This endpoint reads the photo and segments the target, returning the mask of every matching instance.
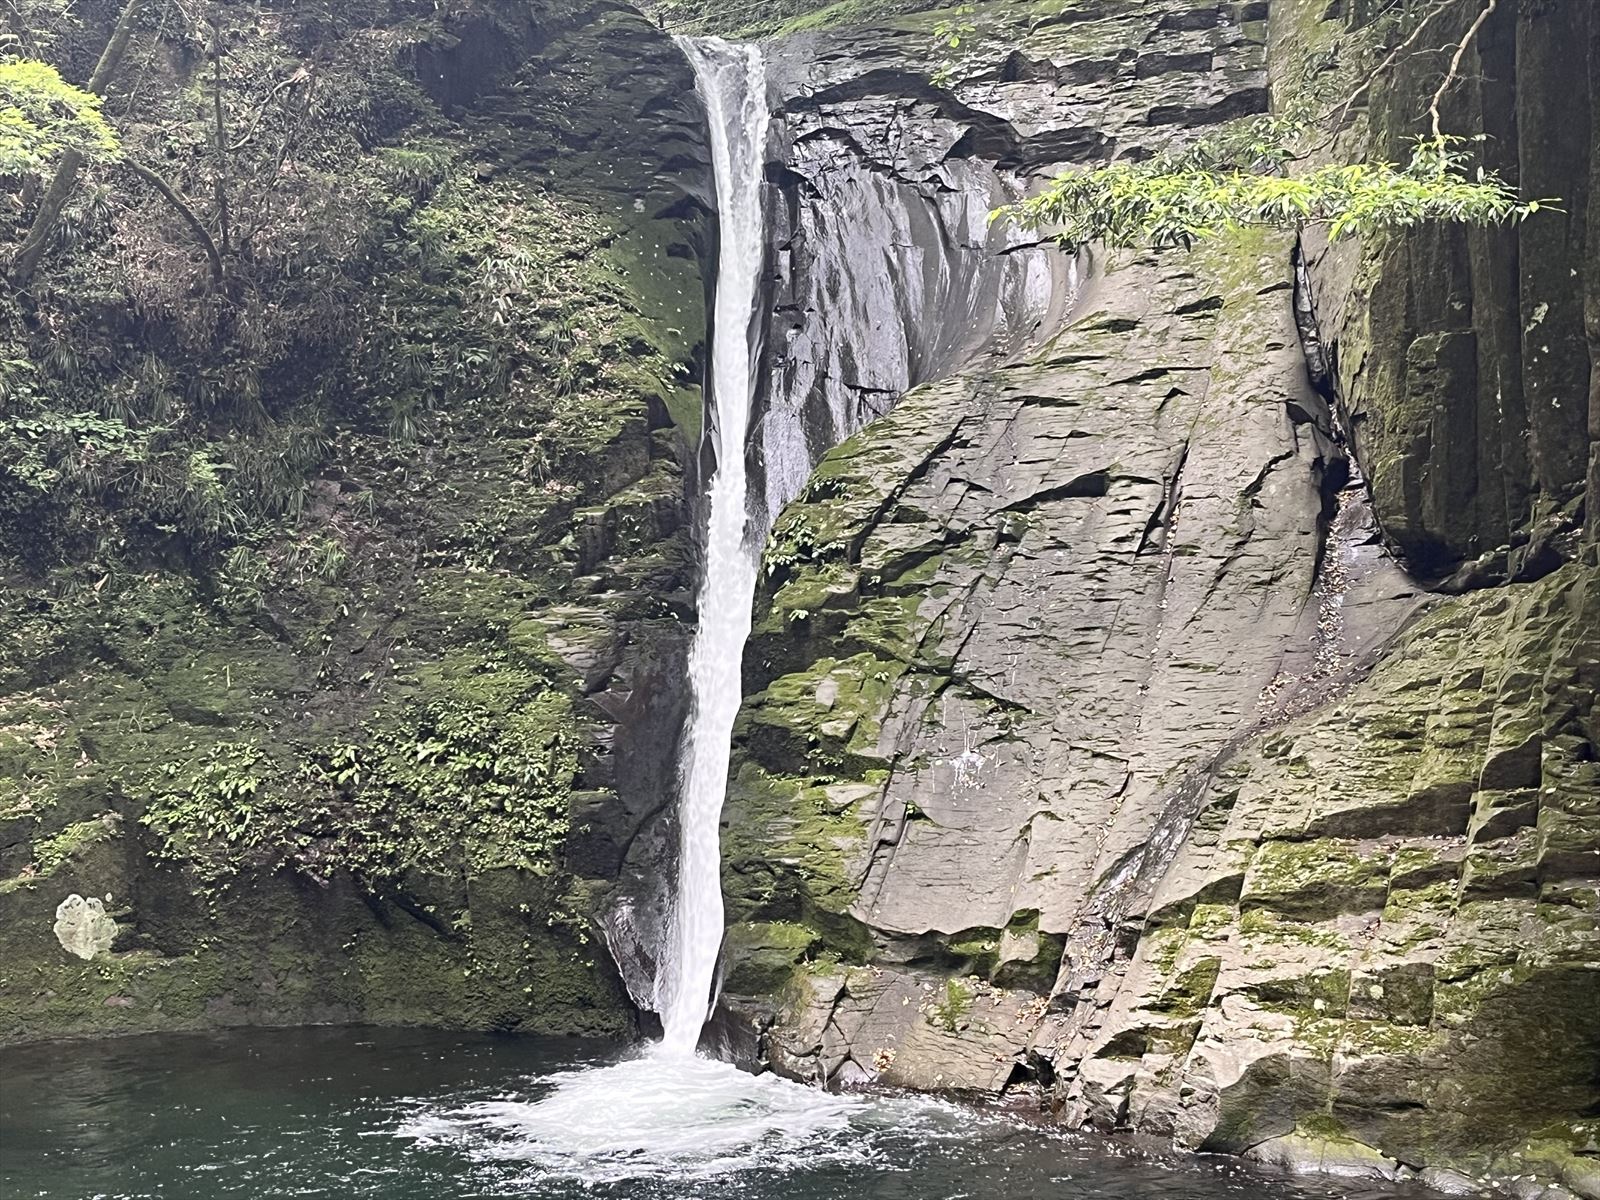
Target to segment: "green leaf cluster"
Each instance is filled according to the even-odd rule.
[[[972,4],[961,4],[952,10],[951,15],[940,20],[935,24],[932,37],[935,51],[942,57],[929,78],[936,87],[947,87],[955,81],[961,65],[963,43],[971,44],[977,32],[976,23],[969,19],[974,10]]]
[[[460,682],[398,717],[377,722],[358,740],[330,745],[303,759],[286,761],[260,744],[216,742],[188,764],[168,763],[152,779],[142,822],[158,837],[166,857],[186,864],[206,882],[224,881],[244,870],[289,869],[321,880],[343,870],[378,891],[415,871],[435,875],[513,867],[548,873],[569,833],[570,794],[578,766],[569,700],[515,671]]]
[[[40,173],[64,150],[75,150],[92,160],[112,160],[119,154],[119,139],[102,114],[101,97],[67,83],[52,65],[33,59],[0,60],[0,176],[16,177]]]
[[[803,509],[791,513],[779,522],[771,534],[763,556],[763,569],[771,574],[808,562],[820,561],[842,545],[838,539],[816,526]]]
[[[1326,165],[1298,175],[1279,174],[1268,168],[1288,157],[1280,141],[1259,137],[1260,128],[1246,132],[1239,148],[1218,150],[1215,145],[1141,162],[1120,162],[1059,177],[1043,193],[999,212],[1032,229],[1044,228],[1069,249],[1097,241],[1112,246],[1185,247],[1245,226],[1293,228],[1324,224],[1333,238],[1433,220],[1485,225],[1519,220],[1538,210],[1540,201],[1523,202],[1503,180],[1481,171],[1470,176],[1458,139],[1419,139],[1409,162],[1403,167],[1383,162]]]

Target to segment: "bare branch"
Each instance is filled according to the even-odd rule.
[[[1428,111],[1430,116],[1432,137],[1435,143],[1441,143],[1443,139],[1441,124],[1440,106],[1448,88],[1456,79],[1467,48],[1497,6],[1498,0],[1487,0],[1486,5],[1469,27],[1457,45],[1445,75],[1431,99]]]
[[[310,71],[302,65],[288,78],[277,84],[258,105],[250,125],[243,136],[231,145],[230,150],[236,152],[246,147],[252,139],[269,105],[280,93],[310,79]]]
[[[215,284],[220,284],[223,277],[223,265],[221,256],[215,243],[208,230],[189,204],[155,171],[130,158],[123,158],[121,162],[158,192],[178,214],[189,228],[206,253],[209,262],[212,279]]]
[[[211,101],[213,110],[215,147],[217,158],[213,189],[220,237],[223,253],[229,252],[231,239],[229,203],[227,189],[230,174],[229,149],[222,94],[223,27],[219,9],[215,5],[209,19],[212,34],[211,53],[213,69]]]
[[[1408,36],[1387,55],[1367,77],[1364,82],[1349,95],[1339,110],[1337,118],[1330,127],[1334,136],[1343,125],[1353,105],[1393,66],[1397,59],[1415,43],[1432,19],[1451,7],[1451,0],[1439,0],[1438,4],[1424,15]]]

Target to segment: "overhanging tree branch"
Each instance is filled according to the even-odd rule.
[[[123,164],[155,189],[178,214],[207,254],[213,284],[221,284],[223,276],[223,263],[217,245],[202,221],[187,202],[155,171],[137,161],[124,158]]]

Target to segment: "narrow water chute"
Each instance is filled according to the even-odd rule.
[[[657,1009],[663,1021],[663,1053],[693,1054],[709,1010],[724,920],[720,875],[719,821],[727,784],[732,729],[741,698],[741,661],[749,631],[760,548],[750,531],[746,447],[754,390],[753,357],[749,334],[765,247],[761,188],[768,119],[764,64],[759,48],[715,38],[680,39],[693,68],[708,117],[719,214],[720,241],[714,307],[707,434],[714,456],[697,625],[689,656],[691,704],[679,764],[679,849],[676,890],[656,987]]]

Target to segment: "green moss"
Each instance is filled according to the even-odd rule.
[[[793,922],[739,922],[728,927],[725,943],[726,967],[725,986],[732,993],[742,995],[771,995],[782,991],[797,966],[805,962],[808,952],[817,942],[819,936],[813,928]]]
[[[891,22],[897,15],[932,7],[926,0],[835,0],[831,3],[820,3],[816,0],[781,0],[770,9],[753,13],[747,5],[740,5],[734,0],[713,0],[697,3],[686,22],[695,32],[750,39],[761,37],[782,38],[821,30]],[[669,3],[666,10],[671,13],[675,5]]]
[[[1197,939],[1215,939],[1225,937],[1233,925],[1238,914],[1232,904],[1202,903],[1195,905],[1190,917],[1188,931],[1190,936]]]
[[[1544,1127],[1497,1162],[1498,1173],[1511,1174],[1519,1178],[1526,1170],[1557,1181],[1577,1195],[1592,1195],[1600,1183],[1600,1123],[1593,1119],[1576,1119]]]
[[[863,653],[845,659],[819,658],[804,670],[779,677],[749,703],[741,720],[752,756],[772,769],[795,773],[830,771],[858,775],[877,754],[876,740],[904,664]]]
[[[115,838],[120,826],[120,818],[116,813],[108,812],[94,819],[73,823],[54,835],[34,843],[34,861],[40,877],[46,877],[54,873],[69,861],[77,857],[90,846]]]
[[[1440,1043],[1439,1035],[1422,1026],[1381,1021],[1349,1020],[1344,1023],[1340,1050],[1347,1055],[1401,1056],[1430,1054],[1437,1051]]]
[[[53,876],[64,867],[82,857],[91,847],[111,841],[118,836],[121,820],[117,813],[108,812],[97,817],[69,824],[55,833],[35,841],[32,846],[32,859],[18,874],[0,881],[0,894],[9,893],[21,887],[31,887]]]
[[[547,922],[546,910],[559,904],[538,878],[507,872],[471,880],[469,891],[474,917],[455,938],[440,938],[432,928],[385,900],[362,900],[346,887],[304,890],[281,881],[254,879],[202,906],[159,885],[141,904],[141,924],[179,936],[161,917],[169,902],[184,903],[183,928],[192,950],[168,956],[146,947],[82,962],[64,954],[48,935],[51,899],[42,898],[25,920],[41,925],[47,940],[33,940],[13,924],[0,933],[0,1043],[21,1038],[212,1028],[225,1025],[355,1021],[615,1036],[628,1032],[627,1013],[614,982],[586,946]]]
[[[396,716],[376,718],[359,737],[291,763],[257,743],[215,743],[186,770],[175,763],[151,778],[143,822],[159,837],[166,856],[192,865],[204,879],[226,879],[244,870],[289,867],[320,877],[342,869],[369,883],[401,878],[411,871],[441,871],[460,863],[475,872],[509,865],[548,871],[568,832],[568,803],[576,765],[570,698],[513,668],[469,670],[459,658],[430,671],[424,698]]]
[[[1180,926],[1166,926],[1146,933],[1139,943],[1138,953],[1143,956],[1157,975],[1164,977],[1171,973],[1188,941],[1188,932]]]
[[[864,23],[880,13],[890,10],[895,6],[878,0],[836,0],[836,2],[790,18],[777,28],[776,36],[783,37],[805,32],[839,26]]]
[[[1386,895],[1388,871],[1387,859],[1371,855],[1356,844],[1336,839],[1315,839],[1303,842],[1271,841],[1264,843],[1250,863],[1240,900],[1241,909],[1265,907],[1282,914],[1314,920],[1341,912],[1382,908]]]
[[[1155,1002],[1150,1006],[1154,1011],[1182,1020],[1195,1018],[1208,1006],[1221,970],[1221,958],[1205,957],[1192,964],[1169,980]]]
[[[1240,911],[1237,928],[1247,943],[1258,942],[1269,952],[1272,943],[1286,943],[1300,946],[1315,947],[1346,953],[1350,950],[1349,941],[1333,929],[1313,923],[1294,920],[1263,908],[1249,908]]]
[[[1343,968],[1311,967],[1301,973],[1284,975],[1258,981],[1250,987],[1259,1004],[1266,1008],[1299,1016],[1315,1021],[1343,1017],[1346,1012],[1350,993],[1351,979],[1349,971]]]
[[[853,851],[861,846],[866,830],[859,811],[859,799],[834,800],[841,786],[772,774],[753,764],[741,764],[730,788],[730,804],[742,815],[724,828],[724,880],[737,919],[765,916],[829,925],[828,917],[844,919],[857,894],[858,883],[849,866]],[[852,791],[869,794],[884,783],[882,772],[864,778]]]
[[[317,223],[267,234],[295,255],[280,277],[277,251],[229,265],[251,303],[203,330],[214,310],[128,293],[122,201],[111,196],[107,226],[52,252],[28,322],[13,300],[0,303],[0,360],[34,363],[25,394],[5,367],[6,422],[27,421],[30,437],[0,437],[0,559],[13,601],[0,609],[0,814],[5,874],[54,865],[60,886],[141,898],[121,921],[143,958],[115,959],[148,989],[128,1007],[78,985],[49,932],[54,888],[14,888],[0,914],[0,958],[37,965],[47,985],[5,1013],[4,1033],[186,1027],[237,1020],[393,1019],[618,1031],[627,1009],[586,940],[593,905],[564,862],[573,794],[597,784],[585,660],[625,623],[666,616],[691,577],[679,455],[697,443],[710,217],[677,213],[662,164],[681,155],[678,126],[639,115],[673,72],[693,83],[679,52],[638,14],[557,7],[541,12],[536,46],[513,18],[490,14],[523,65],[516,83],[446,116],[402,75],[407,57],[381,54],[372,78],[350,79],[343,59],[320,78],[342,97],[337,120],[306,131],[340,168],[325,177],[314,154],[284,187],[326,186],[314,205],[275,205],[274,219]],[[149,108],[173,88],[160,65],[120,124],[133,145],[170,138],[174,114]],[[234,31],[241,62],[280,51],[296,19]],[[393,45],[389,13],[339,15],[355,43]],[[574,70],[614,79],[606,98],[574,109],[567,93]],[[81,836],[113,803],[130,828],[89,846]],[[382,107],[382,151],[355,144],[371,99]],[[556,113],[583,148],[555,146]],[[656,630],[627,625],[636,646]]]
[[[946,941],[947,948],[953,956],[972,962],[974,966],[974,973],[985,973],[992,968],[1000,942],[1000,931],[977,929],[954,936]],[[981,972],[976,969],[980,965],[985,966]]]

